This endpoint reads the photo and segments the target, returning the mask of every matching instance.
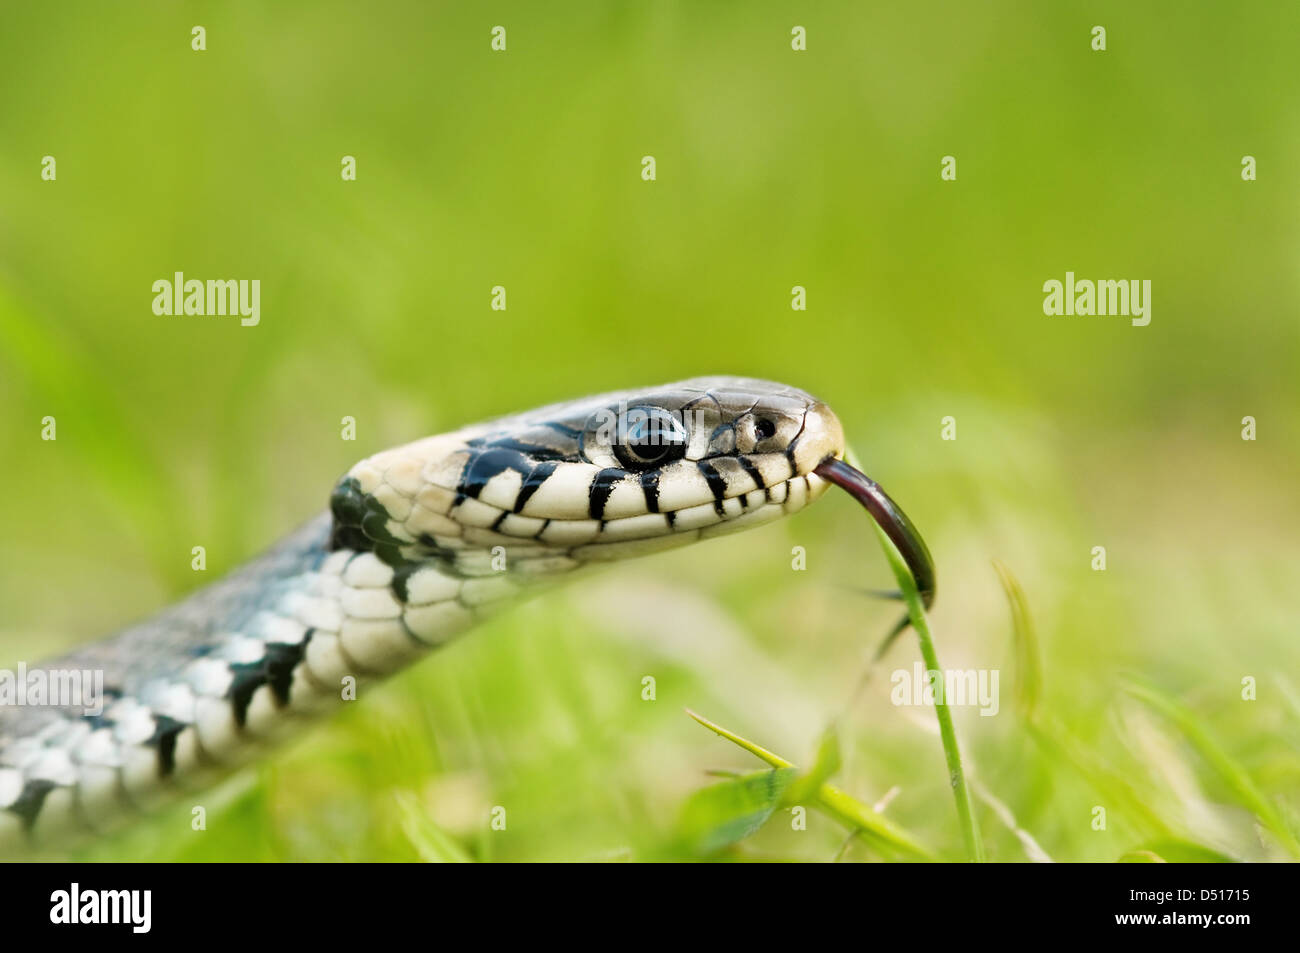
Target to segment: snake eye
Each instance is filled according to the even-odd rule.
[[[680,421],[672,414],[660,408],[633,408],[624,415],[619,430],[620,439],[613,444],[613,451],[621,466],[631,470],[643,470],[679,459],[684,456],[690,436]]]
[[[758,444],[774,436],[777,429],[776,425],[772,420],[765,418],[757,418],[754,422],[755,439]]]

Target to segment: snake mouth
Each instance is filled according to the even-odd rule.
[[[338,484],[330,500],[334,523],[331,545],[375,553],[394,566],[436,558],[467,574],[496,572],[489,554],[501,549],[507,569],[550,574],[584,563],[641,555],[744,529],[797,512],[818,498],[830,485],[814,472],[822,460],[844,454],[843,429],[826,403],[789,386],[745,378],[710,378],[583,399],[477,425],[384,451],[355,465]]]
[[[829,455],[812,471],[819,477],[845,490],[864,507],[898,549],[911,573],[926,610],[932,605],[936,594],[935,567],[927,546],[919,531],[906,514],[886,493],[880,485],[842,459]],[[909,623],[905,616],[887,638],[886,644]]]

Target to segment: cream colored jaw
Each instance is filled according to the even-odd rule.
[[[513,562],[550,557],[549,570],[564,568],[552,559],[558,555],[577,562],[619,558],[639,552],[651,552],[739,530],[794,513],[821,495],[828,484],[815,474],[795,475],[787,457],[775,453],[754,455],[751,460],[767,488],[762,488],[739,466],[723,466],[728,495],[717,503],[694,461],[680,461],[665,468],[659,486],[660,512],[647,512],[644,495],[631,483],[619,483],[610,495],[602,521],[590,518],[588,496],[592,481],[601,468],[584,462],[562,462],[517,514],[513,512],[523,478],[512,470],[493,477],[476,499],[458,498],[457,491],[469,453],[460,435],[450,434],[426,439],[372,456],[349,471],[363,492],[374,497],[389,512],[388,531],[413,549],[432,542],[438,549],[455,553],[458,562],[475,563],[495,546],[505,547]]]

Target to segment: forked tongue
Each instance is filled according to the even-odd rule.
[[[934,565],[928,549],[919,532],[909,518],[878,484],[844,460],[829,457],[813,470],[817,475],[848,492],[864,507],[898,549],[912,576],[926,610],[933,604],[936,589]],[[876,654],[878,659],[893,641],[909,624],[909,617],[905,614],[886,637]],[[901,598],[901,593],[886,593],[890,598]]]

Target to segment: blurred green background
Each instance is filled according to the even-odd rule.
[[[323,507],[334,478],[362,455],[445,428],[571,396],[718,372],[772,377],[812,390],[835,407],[865,468],[901,502],[929,539],[941,581],[933,623],[943,664],[1002,671],[1000,715],[955,712],[991,858],[1079,860],[1114,860],[1140,847],[1164,857],[1290,858],[1300,805],[1300,724],[1297,280],[1300,8],[1284,4],[924,3],[881,9],[853,3],[525,3],[155,2],[8,6],[0,43],[0,440],[6,490],[0,497],[0,665],[46,656],[151,613],[196,586],[189,549],[207,546],[210,577],[248,558]],[[871,651],[897,611],[856,591],[890,581],[867,519],[838,492],[802,515],[753,532],[621,566],[508,613],[380,689],[276,758],[198,799],[210,807],[208,834],[190,833],[188,802],[88,856],[147,859],[412,859],[461,852],[486,860],[698,857],[681,815],[712,769],[755,770],[760,763],[687,719],[687,706],[803,765],[835,719],[845,755],[834,783],[908,828],[942,857],[961,857],[961,842],[931,709],[891,706],[887,673],[918,658],[909,634],[852,702]],[[197,278],[260,278],[262,321],[153,315],[151,283],[178,270]],[[1152,320],[1043,316],[1043,281],[1077,276],[1152,280]],[[800,832],[783,811],[721,856],[763,859],[876,858],[816,811]],[[1044,696],[1034,723],[1012,704],[1023,683],[994,558],[1019,578],[1041,642]],[[1184,706],[1173,719],[1123,689],[1132,677]],[[508,808],[507,831],[488,830],[490,806]],[[508,288],[508,311],[489,310],[492,286]],[[356,443],[338,439],[343,415],[358,419]],[[489,30],[506,26],[508,51],[491,52]],[[957,181],[940,181],[941,156],[957,157]],[[791,311],[791,286],[807,287],[808,311]],[[58,441],[39,440],[44,415],[58,418]],[[1258,181],[1241,180],[1241,156],[1257,157]],[[656,156],[658,180],[641,181],[641,156]],[[341,156],[357,157],[357,181],[340,179]],[[792,26],[807,27],[808,50],[791,51]],[[1258,441],[1241,440],[1242,416],[1258,419]],[[807,571],[791,571],[791,547],[807,548]],[[190,50],[193,25],[207,28],[207,51]],[[41,181],[42,156],[57,158],[57,181]],[[1092,547],[1106,546],[1108,570],[1091,570]],[[1089,48],[1096,24],[1107,27],[1107,51]],[[657,701],[641,700],[643,676],[657,678]],[[958,439],[940,440],[940,418],[951,415]],[[1245,676],[1257,679],[1258,700],[1241,700]]]

